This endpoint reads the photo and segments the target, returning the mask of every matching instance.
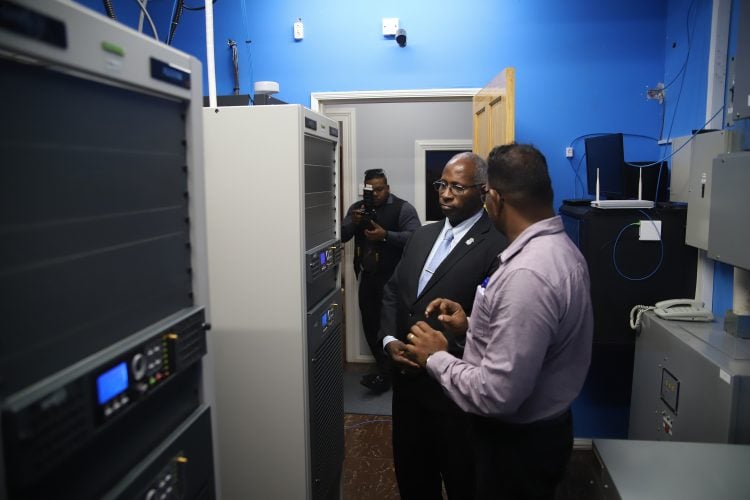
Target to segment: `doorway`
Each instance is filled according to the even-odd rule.
[[[415,146],[418,140],[425,144],[442,142],[455,149],[471,149],[472,128],[471,101],[480,88],[346,92],[316,93],[311,94],[311,108],[341,123],[341,164],[337,166],[337,178],[341,179],[339,191],[342,202],[338,220],[342,220],[346,209],[361,198],[362,173],[369,168],[386,168],[392,192],[412,203],[419,211],[417,190],[422,189],[422,206],[424,206],[424,178],[417,182]],[[357,290],[352,261],[353,241],[345,245],[342,278],[344,293],[346,361],[352,363],[366,363],[374,361],[362,333]],[[420,117],[425,125],[413,124]],[[401,132],[398,127],[405,127],[408,132]],[[424,211],[419,218],[424,222]]]

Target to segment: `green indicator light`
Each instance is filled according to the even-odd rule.
[[[124,57],[125,53],[123,48],[110,42],[104,41],[101,44],[102,49],[107,52],[123,57]]]

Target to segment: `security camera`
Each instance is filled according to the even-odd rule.
[[[401,47],[405,47],[407,43],[407,37],[406,30],[402,29],[398,29],[396,32],[396,36],[395,39],[399,46]]]

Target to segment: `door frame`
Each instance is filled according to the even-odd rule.
[[[356,108],[338,108],[329,114],[325,110],[326,104],[353,104],[373,102],[394,103],[405,103],[425,101],[469,101],[482,88],[457,88],[451,89],[386,90],[376,91],[311,92],[311,109],[341,122],[342,141],[339,146],[343,148],[342,163],[338,168],[349,180],[339,188],[343,201],[342,206],[346,209],[357,200],[361,188],[356,173],[357,158],[356,151],[357,138],[356,131]],[[350,286],[357,282],[353,270],[353,242],[345,244],[344,273],[346,362],[363,363],[374,362],[374,358],[367,353],[369,349],[362,333],[357,286]],[[344,214],[339,214],[338,220],[342,221]]]
[[[358,281],[355,275],[353,265],[354,241],[353,239],[344,244],[344,256],[342,264],[342,269],[344,292],[344,302],[346,362],[364,363],[374,361],[372,356],[362,354],[362,347],[367,345],[361,330],[361,319],[358,304],[358,289],[356,285]],[[355,175],[357,162],[356,143],[356,108],[337,108],[335,112],[330,112],[326,116],[340,123],[341,132],[339,146],[342,152],[341,157],[342,165],[338,166],[338,172],[344,172],[345,182],[339,186],[339,193],[343,198],[342,207],[345,212],[356,198],[359,190],[358,181]],[[346,213],[337,213],[337,220],[342,221]],[[342,179],[341,174],[337,172],[337,179]]]

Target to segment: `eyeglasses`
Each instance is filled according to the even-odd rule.
[[[485,186],[482,190],[480,194],[480,199],[483,204],[487,203],[486,202],[487,197],[489,193],[489,189]]]
[[[450,184],[441,179],[433,182],[433,185],[436,191],[440,192],[449,188],[453,193],[457,195],[461,195],[468,189],[477,187],[485,185],[482,183],[466,186],[454,183]]]

